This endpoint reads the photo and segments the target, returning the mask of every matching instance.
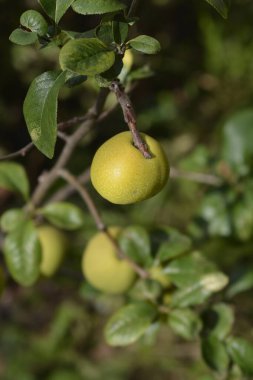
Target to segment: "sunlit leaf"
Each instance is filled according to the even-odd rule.
[[[111,317],[107,323],[105,330],[105,336],[107,343],[113,346],[124,346],[133,343],[137,340],[146,332],[150,325],[153,321],[157,313],[155,307],[149,304],[144,302],[139,302],[141,303],[130,304],[123,307],[119,310]]]
[[[69,70],[76,73],[83,75],[95,75],[103,72],[109,69],[113,64],[115,59],[115,55],[113,51],[109,50],[101,41],[95,38],[79,38],[81,39],[71,40],[61,49],[59,58],[61,67],[64,70]]]

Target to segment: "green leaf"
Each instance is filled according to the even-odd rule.
[[[135,38],[128,41],[128,44],[133,48],[138,51],[140,51],[146,54],[155,54],[159,52],[161,48],[159,41],[158,42],[155,38],[145,35],[140,35]]]
[[[170,259],[172,259],[186,252],[190,249],[191,245],[191,240],[187,236],[182,234],[176,230],[172,228],[166,228],[165,232],[166,232],[167,236],[166,240],[161,244],[158,251],[156,255],[156,260],[161,261],[159,262],[164,262]]]
[[[29,195],[29,184],[27,176],[25,171],[23,167],[19,164],[12,162],[1,162],[0,165],[0,187],[4,188],[11,191],[17,192],[23,195],[24,199],[27,200]]]
[[[243,338],[231,337],[227,340],[227,347],[229,354],[233,360],[241,369],[245,374],[249,375],[253,375],[253,345]]]
[[[220,340],[223,340],[230,332],[232,328],[234,321],[234,314],[232,308],[228,305],[224,303],[219,303],[214,305],[211,309],[209,309],[204,313],[203,318],[205,324],[205,328],[208,332],[209,336],[214,336]]]
[[[10,232],[15,229],[26,220],[26,215],[23,209],[10,209],[4,213],[1,217],[0,222],[1,228],[5,233]]]
[[[76,206],[70,203],[66,202],[59,202],[55,203],[52,203],[38,210],[38,213],[42,215],[53,224],[58,227],[69,230],[74,230],[79,228],[84,225],[85,217],[82,211]]]
[[[39,1],[41,5],[44,9],[47,14],[54,20],[56,24],[58,24],[60,20],[75,0],[39,0]]]
[[[38,38],[37,34],[33,32],[29,32],[21,29],[22,28],[18,28],[13,31],[9,37],[9,40],[14,43],[20,45],[24,45],[22,46],[29,45],[35,43],[38,39]]]
[[[112,22],[110,21],[106,22],[104,22],[99,25],[96,29],[96,37],[100,40],[106,45],[110,45],[113,41],[114,39],[113,37]]]
[[[44,10],[47,14],[47,15],[53,19],[55,18],[55,14],[56,2],[58,0],[39,0],[39,2]]]
[[[121,1],[117,0],[95,0],[97,1],[91,0],[77,0],[73,3],[72,7],[75,12],[85,15],[91,14],[102,14],[119,11],[124,9],[126,7],[125,6]]]
[[[204,198],[200,208],[200,216],[207,222],[207,226],[208,232],[211,236],[229,236],[231,233],[231,227],[232,229],[231,223],[230,216],[227,210],[226,201],[225,197],[219,192],[213,192],[206,195]]]
[[[185,339],[190,340],[196,339],[200,332],[202,327],[202,323],[199,317],[195,312],[190,309],[175,309],[170,312],[168,321],[171,328],[175,333]]]
[[[41,36],[47,33],[48,27],[48,25],[46,21],[42,15],[38,12],[34,10],[28,10],[22,14],[20,18],[20,24],[24,27],[37,34]]]
[[[113,32],[114,40],[116,43],[121,44],[125,42],[128,35],[129,27],[127,23],[125,22],[117,21],[113,21],[112,24],[112,28]]]
[[[155,302],[162,292],[162,288],[160,284],[158,282],[151,279],[147,279],[143,280],[144,279],[138,279],[131,288],[129,293],[128,294],[132,299],[140,301],[145,300],[153,301]]]
[[[230,0],[205,0],[212,6],[213,6],[216,10],[223,18],[227,18],[228,14],[229,4],[230,6]]]
[[[55,15],[54,19],[57,24],[58,24],[60,20],[72,4],[73,4],[74,0],[57,0],[56,3]]]
[[[171,301],[171,306],[184,308],[193,305],[201,304],[214,293],[220,291],[226,286],[228,282],[228,278],[223,273],[219,272],[215,272],[209,274],[203,275],[199,280],[192,284],[188,286],[175,291],[173,294]]]
[[[60,88],[64,83],[66,74],[65,72],[60,72],[48,71],[35,78],[30,86],[24,102],[23,109],[25,119],[29,133],[33,142],[38,149],[49,158],[52,158],[54,154],[54,149],[56,141],[57,131],[57,99]]]
[[[142,301],[141,303],[130,304],[123,307],[114,314],[109,320],[106,325],[105,332],[105,336],[107,343],[113,346],[125,346],[129,344],[133,343],[141,337],[147,330],[153,321],[157,313],[155,308],[151,305]]]
[[[214,336],[210,337],[209,337],[202,340],[202,355],[207,364],[213,369],[219,372],[226,372],[228,368],[229,364],[229,357],[227,353],[226,348],[223,342],[220,341]]]
[[[230,298],[240,293],[248,290],[252,288],[253,286],[253,269],[251,268],[242,273],[237,280],[233,283],[231,285],[228,289],[226,295]]]
[[[135,261],[142,266],[148,266],[152,261],[151,254],[151,250],[149,236],[146,230],[139,226],[131,226],[124,229],[120,235],[118,241],[121,248],[126,255]]]
[[[223,136],[222,155],[224,159],[231,165],[233,169],[236,173],[244,175],[248,173],[253,164],[253,144],[251,143],[253,139],[253,130],[252,126],[253,122],[253,109],[247,109],[236,113],[228,119],[224,125],[223,130]]]
[[[115,55],[113,51],[108,50],[106,46],[102,42],[95,38],[82,38],[75,40],[71,40],[61,49],[59,59],[61,67],[63,70],[67,69],[73,72],[83,75],[95,75],[103,72],[109,69],[113,64],[115,59]]]
[[[184,308],[193,305],[197,305],[202,303],[211,296],[211,292],[204,288],[198,283],[187,287],[177,290],[172,294],[171,299],[171,303],[170,303],[172,307],[180,308]]]
[[[211,262],[204,257],[200,252],[194,252],[184,257],[180,258],[174,260],[164,268],[164,272],[170,277],[172,283],[179,287],[189,286],[192,284],[194,284],[202,279],[204,275],[212,273],[216,270],[216,266]]]
[[[30,221],[26,221],[8,235],[7,236],[4,242],[3,252],[4,252],[6,263],[12,277],[19,283],[24,286],[29,286],[35,283],[39,276],[40,270],[41,253],[41,249],[36,230],[32,222]]]
[[[82,75],[78,75],[71,73],[72,74],[68,76],[68,79],[67,79],[65,84],[69,87],[70,87],[70,88],[81,84],[87,80],[87,76]]]

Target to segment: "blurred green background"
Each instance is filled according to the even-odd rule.
[[[232,173],[228,172],[228,184],[218,192],[203,184],[196,184],[184,179],[172,179],[159,195],[144,203],[125,207],[111,206],[91,190],[106,223],[120,225],[141,224],[150,229],[159,224],[168,224],[192,235],[200,248],[234,278],[253,266],[252,258],[253,248],[252,149],[250,153],[251,163],[241,171],[233,170],[233,152],[227,153],[224,138],[224,126],[237,113],[252,107],[253,95],[253,4],[251,0],[233,0],[228,20],[224,20],[204,0],[142,0],[138,9],[139,21],[131,33],[149,34],[157,38],[163,47],[161,53],[153,57],[134,53],[134,70],[148,64],[154,75],[139,82],[131,95],[136,110],[139,129],[161,140],[172,166],[184,170],[226,175],[227,167],[223,165],[224,154],[231,161]],[[84,283],[80,269],[80,260],[83,248],[88,239],[95,231],[95,226],[87,213],[86,226],[75,235],[74,243],[57,276],[49,280],[41,279],[35,287],[23,289],[7,278],[7,285],[0,301],[0,378],[4,380],[175,380],[210,380],[218,378],[201,362],[198,343],[189,343],[175,337],[165,326],[153,340],[152,334],[126,349],[108,348],[103,337],[103,326],[108,316],[124,302],[124,298],[105,296],[96,292]],[[38,9],[37,1],[30,0],[13,2],[0,0],[0,54],[1,60],[0,83],[0,155],[15,151],[30,141],[22,114],[22,103],[31,80],[42,72],[56,67],[58,49],[52,47],[38,51],[33,46],[23,47],[11,45],[7,37],[19,24],[20,14],[28,8]],[[107,138],[126,128],[119,108],[100,124],[80,144],[69,165],[77,175],[87,168],[97,147]],[[83,114],[95,99],[98,89],[90,81],[73,89],[64,88],[60,95],[59,121]],[[252,294],[248,291],[233,300],[237,311],[236,331],[245,331],[248,336],[253,334],[251,322],[253,314]],[[36,185],[39,174],[53,164],[34,149],[26,157],[16,160],[26,166],[32,186]],[[99,17],[81,17],[69,11],[60,22],[65,29],[84,31],[97,25]],[[19,204],[20,200],[1,189],[0,196],[0,212]],[[106,107],[115,103],[111,95]],[[71,199],[81,205],[74,195]],[[228,136],[232,133],[228,126]]]

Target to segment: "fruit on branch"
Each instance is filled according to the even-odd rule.
[[[97,151],[93,159],[91,167],[91,182],[100,195],[111,202],[117,204],[129,204],[141,201],[151,197],[158,193],[166,184],[169,174],[169,165],[165,154],[159,142],[145,134],[140,134],[147,145],[152,157],[151,159],[144,158],[141,152],[133,145],[132,136],[130,132],[123,132],[116,135],[104,143]]]
[[[38,235],[42,250],[42,258],[40,266],[40,272],[44,275],[50,277],[55,273],[59,266],[63,258],[66,251],[68,245],[67,240],[63,233],[53,227],[49,225],[45,225],[38,227],[37,232],[38,230]]]
[[[126,260],[120,259],[117,255],[117,250],[115,246],[108,236],[103,232],[98,232],[89,242],[83,254],[82,263],[82,270],[87,281],[97,289],[105,293],[116,294],[121,294],[127,291],[132,284],[136,276],[134,271],[130,265]],[[121,228],[117,227],[109,227],[109,232],[115,240],[120,233]]]

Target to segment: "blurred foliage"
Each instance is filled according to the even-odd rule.
[[[105,203],[96,194],[92,193],[106,223],[125,226],[138,224],[150,229],[163,225],[168,225],[191,235],[194,246],[200,250],[230,277],[231,283],[222,296],[236,309],[236,323],[233,328],[235,334],[252,340],[253,234],[253,162],[252,137],[253,111],[252,107],[253,93],[252,27],[253,5],[251,0],[234,0],[227,20],[222,19],[206,2],[198,0],[148,0],[139,6],[140,20],[136,27],[140,33],[149,34],[158,39],[162,46],[162,51],[154,57],[134,53],[133,72],[145,66],[151,76],[139,82],[131,96],[137,112],[139,128],[161,140],[171,163],[182,171],[212,173],[222,177],[222,186],[218,189],[184,179],[172,179],[161,193],[144,203],[124,207],[120,207]],[[58,274],[52,279],[42,279],[32,288],[20,288],[5,274],[0,271],[0,284],[8,284],[0,300],[0,378],[4,380],[103,380],[154,380],[211,380],[220,379],[220,375],[212,374],[200,359],[200,349],[197,341],[190,342],[183,339],[196,338],[204,320],[205,339],[201,349],[207,362],[214,368],[224,371],[223,364],[228,362],[224,340],[224,326],[233,326],[230,307],[220,302],[203,315],[202,322],[184,303],[184,294],[178,292],[179,306],[167,321],[170,328],[163,326],[157,334],[158,327],[154,322],[139,342],[123,349],[109,347],[103,339],[103,328],[110,315],[123,305],[127,297],[111,297],[100,294],[84,282],[79,268],[83,248],[95,230],[92,219],[85,210],[83,225],[72,239],[72,246]],[[22,47],[11,44],[8,39],[11,32],[19,23],[20,14],[28,8],[38,9],[37,1],[27,0],[14,5],[6,0],[0,0],[1,31],[0,40],[1,51],[0,92],[0,154],[16,151],[30,141],[22,114],[22,103],[31,80],[43,71],[56,68],[58,48],[51,46],[46,49],[37,50],[30,46]],[[117,109],[106,121],[98,125],[81,143],[68,167],[78,174],[88,166],[97,147],[109,137],[125,128],[121,112]],[[98,91],[93,81],[89,80],[71,89],[66,87],[61,90],[58,119],[63,120],[83,114],[93,102]],[[18,161],[25,165],[33,189],[40,173],[53,164],[34,149],[30,154]],[[96,26],[99,16],[82,17],[71,11],[60,21],[66,29],[83,32]],[[238,338],[231,338],[227,345],[237,364],[233,367],[230,379],[243,379],[237,366],[250,366],[251,357],[244,360],[238,350]],[[0,211],[20,207],[20,200],[7,191],[0,189]],[[162,291],[158,283],[136,284],[132,297],[138,297],[140,291],[156,296]],[[182,271],[172,285],[180,286],[190,265],[179,258],[164,268],[167,273],[177,265]],[[176,232],[173,238],[175,252],[181,249]],[[157,248],[156,233],[151,240],[153,255]],[[206,266],[194,255],[195,264],[198,269]],[[219,316],[219,324],[213,329],[213,315]],[[192,297],[206,296],[201,288]],[[189,248],[186,235],[181,252]],[[114,97],[108,97],[107,108],[114,104]],[[74,196],[70,199],[80,206],[80,201]],[[122,245],[130,244],[122,236]],[[181,306],[187,310],[182,317]],[[164,255],[161,247],[160,258]]]

